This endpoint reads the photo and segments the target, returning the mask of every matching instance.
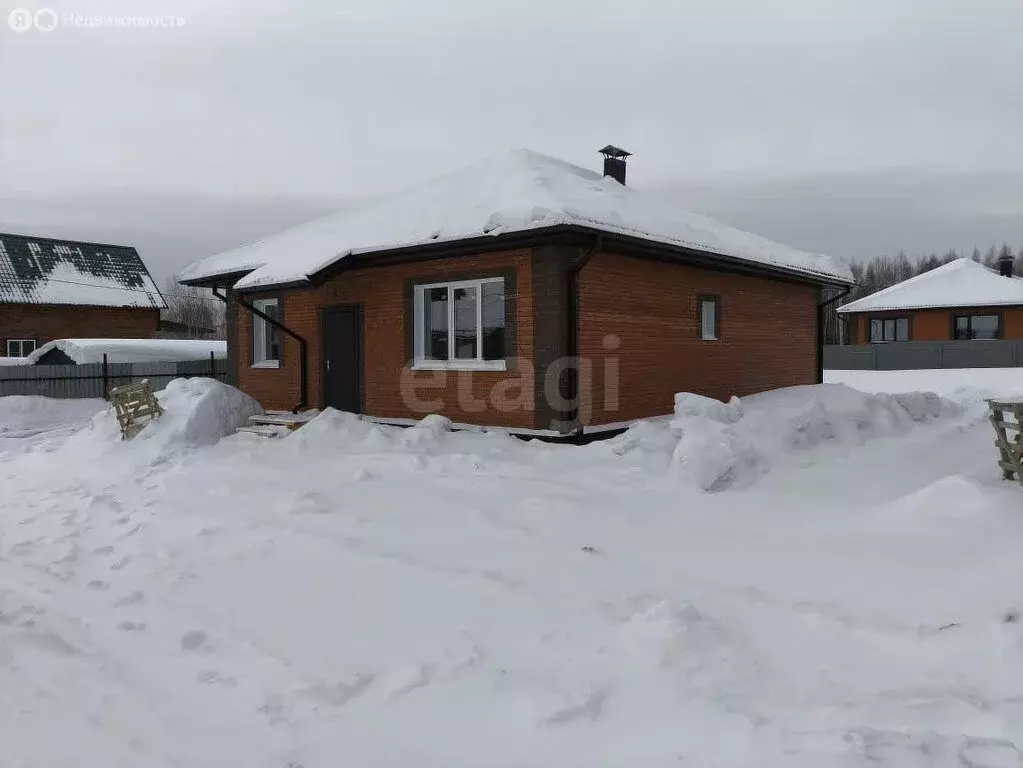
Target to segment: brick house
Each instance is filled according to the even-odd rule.
[[[436,411],[459,423],[505,428],[516,433],[556,436],[615,429],[632,420],[672,413],[674,392],[691,391],[719,398],[820,381],[820,311],[826,289],[845,289],[852,281],[846,265],[823,256],[806,254],[730,228],[624,185],[627,152],[608,146],[603,175],[521,149],[425,183],[393,197],[355,207],[192,265],[182,274],[182,283],[213,288],[228,304],[229,369],[238,385],[268,408],[286,409],[331,406],[399,425]]]
[[[1023,339],[1023,279],[1013,274],[1013,259],[1001,260],[998,271],[967,258],[961,258],[840,307],[837,312],[846,320],[849,343],[858,344],[922,341]]]
[[[44,343],[61,338],[152,338],[156,334],[160,310],[165,307],[164,300],[137,251],[130,247],[67,241],[0,233],[0,356],[25,356]]]

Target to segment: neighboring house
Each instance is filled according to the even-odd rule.
[[[102,363],[105,359],[110,364],[131,363],[206,361],[212,359],[224,359],[227,355],[227,345],[225,341],[205,340],[94,338],[54,340],[40,347],[25,359],[25,364],[36,365],[70,365]]]
[[[605,147],[605,175],[522,149],[504,154],[375,202],[365,203],[194,264],[181,275],[183,284],[215,288],[228,303],[229,376],[267,408],[286,409],[328,405],[400,425],[436,411],[458,423],[502,427],[518,433],[549,435],[613,429],[636,419],[672,413],[674,392],[686,390],[719,398],[820,381],[820,307],[825,289],[851,285],[849,268],[827,257],[803,253],[736,230],[624,185],[626,151]]]
[[[85,337],[152,338],[157,332],[160,310],[165,307],[163,298],[136,250],[130,247],[76,242],[0,233],[0,356],[24,357],[51,340],[72,336]]]
[[[849,342],[855,344],[913,341],[1023,339],[1023,279],[1013,275],[1013,259],[1002,260],[997,271],[967,258],[961,258],[840,307],[838,311],[847,321]]]

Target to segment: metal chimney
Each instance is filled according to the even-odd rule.
[[[613,145],[608,145],[598,151],[604,156],[604,176],[613,178],[624,186],[626,182],[626,159],[633,154]]]
[[[1014,269],[1014,258],[1010,255],[1005,255],[1000,257],[998,263],[1001,276],[1006,277],[1012,277]]]

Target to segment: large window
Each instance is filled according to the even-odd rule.
[[[6,343],[6,354],[10,357],[24,357],[32,353],[36,348],[36,339],[8,339]]]
[[[270,368],[279,367],[280,361],[280,330],[258,315],[253,314],[253,367],[259,367]],[[252,302],[253,307],[269,317],[276,319],[280,318],[279,303],[277,299],[262,299]]]
[[[954,319],[954,339],[959,340],[991,340],[1000,338],[1000,324],[998,315],[956,315]]]
[[[422,285],[415,287],[415,366],[423,368],[503,369],[505,365],[505,298],[503,278],[486,279]]]
[[[719,301],[717,297],[709,296],[701,296],[699,302],[699,329],[700,339],[705,340],[717,340],[719,335]]]
[[[903,341],[909,341],[909,318],[885,318],[881,319],[875,318],[870,321],[870,341],[873,343]]]

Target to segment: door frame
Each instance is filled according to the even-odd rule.
[[[326,407],[327,383],[326,353],[327,341],[327,316],[333,311],[339,311],[354,312],[357,326],[357,346],[358,364],[357,368],[358,380],[357,386],[358,392],[358,414],[365,414],[365,394],[364,377],[365,359],[364,355],[365,347],[363,313],[363,304],[354,303],[329,305],[320,308],[320,399],[321,407]]]

